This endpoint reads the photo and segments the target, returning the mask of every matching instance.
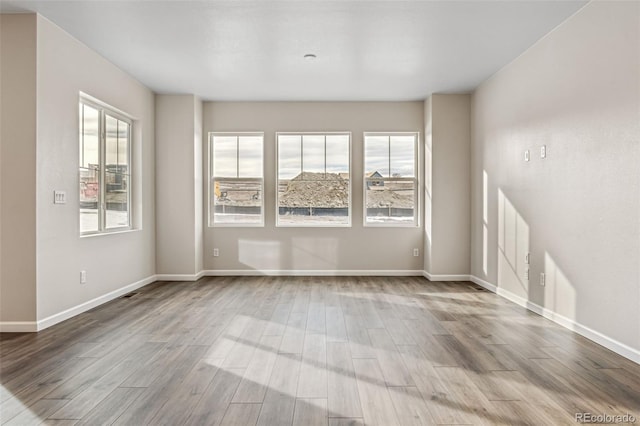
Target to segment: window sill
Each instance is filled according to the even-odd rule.
[[[143,230],[138,228],[134,229],[133,228],[131,229],[126,229],[110,231],[102,232],[91,233],[85,234],[81,234],[80,237],[81,239],[90,238],[100,237],[112,235],[118,235],[123,234],[134,233],[142,231]]]

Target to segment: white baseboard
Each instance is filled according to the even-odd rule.
[[[37,322],[33,321],[8,321],[6,322],[0,322],[0,332],[14,333],[29,332],[37,332]]]
[[[36,330],[30,330],[33,331],[39,331],[47,328],[86,311],[110,301],[132,291],[156,281],[156,275],[151,276],[108,293],[58,313],[50,316],[37,322]]]
[[[497,287],[494,285],[486,281],[481,279],[478,277],[471,275],[469,280],[475,283],[494,293],[497,293]]]
[[[201,271],[196,274],[156,274],[156,281],[196,281],[205,275],[205,271]]]
[[[577,322],[573,320],[506,290],[472,275],[471,281],[493,292],[502,297],[546,318],[599,344],[624,357],[640,364],[640,350],[631,347]]]
[[[431,274],[426,271],[422,271],[422,275],[430,281],[470,281],[470,275],[462,274]]]
[[[422,276],[423,271],[417,270],[207,270],[203,271],[205,276]]]

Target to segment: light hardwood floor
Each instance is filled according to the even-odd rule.
[[[2,424],[107,425],[348,425],[498,424],[507,425],[550,425],[575,424],[575,413],[633,414],[640,424],[640,366],[470,283],[438,283],[415,277],[223,277],[202,279],[194,283],[156,283],[36,334],[2,334],[0,373],[0,418]]]

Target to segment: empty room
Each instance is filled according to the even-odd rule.
[[[640,424],[640,0],[407,1],[284,1],[0,0],[0,425],[328,425],[513,425]]]

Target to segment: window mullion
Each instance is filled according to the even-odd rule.
[[[99,144],[99,159],[98,163],[100,168],[99,173],[100,178],[99,187],[99,229],[101,233],[105,230],[106,216],[106,196],[105,192],[106,188],[105,182],[106,178],[105,168],[106,158],[106,117],[104,109],[99,109],[99,129],[100,133]]]
[[[239,158],[240,160],[239,151],[240,150],[239,143],[239,136],[237,136],[236,139],[236,177],[239,178]]]
[[[392,176],[391,169],[391,148],[390,135],[388,138],[388,177],[390,177]]]

